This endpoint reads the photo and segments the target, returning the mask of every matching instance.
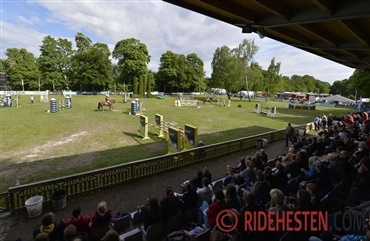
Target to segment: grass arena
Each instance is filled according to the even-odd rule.
[[[72,96],[73,107],[49,114],[50,103],[36,100],[32,105],[27,97],[23,98],[19,107],[0,107],[1,129],[1,150],[0,191],[5,191],[11,186],[15,186],[17,179],[22,184],[58,177],[64,176],[155,156],[167,154],[167,142],[153,134],[154,130],[149,128],[149,139],[143,140],[138,131],[140,126],[140,115],[131,115],[127,113],[131,106],[131,102],[123,103],[123,96],[111,94],[110,98],[118,100],[108,112],[108,107],[104,107],[104,111],[97,111],[97,103],[105,99],[103,95],[92,96]],[[177,96],[167,96],[163,99],[149,98],[140,98],[141,109],[140,113],[148,117],[148,123],[154,123],[155,114],[162,114],[165,122],[171,122],[182,128],[186,124],[198,127],[198,139],[204,141],[206,145],[285,128],[287,122],[291,122],[293,126],[311,122],[315,116],[323,113],[336,115],[345,114],[350,110],[339,108],[317,107],[316,111],[307,111],[299,109],[288,109],[288,103],[240,100],[238,98],[232,99],[230,107],[218,105],[214,103],[199,103],[199,108],[188,106],[176,107]],[[259,103],[264,107],[277,107],[277,112],[275,118],[270,118],[264,115],[254,113],[255,103]],[[50,95],[48,99],[64,100],[64,96]]]

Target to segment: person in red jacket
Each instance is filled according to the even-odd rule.
[[[216,226],[217,222],[217,217],[220,212],[226,209],[229,209],[229,205],[227,204],[225,200],[225,196],[222,190],[217,189],[215,192],[216,202],[214,202],[210,205],[206,211],[206,213],[208,220],[208,224],[210,228],[211,229],[212,229]]]
[[[81,215],[81,207],[79,206],[75,206],[72,211],[72,217],[66,221],[65,222],[65,227],[67,227],[72,224],[73,224],[75,227],[76,225],[77,233],[89,233],[91,229],[90,228],[89,223],[90,225],[90,217],[87,215]]]
[[[90,226],[92,229],[97,228],[101,228],[110,226],[111,222],[111,219],[113,215],[113,211],[108,209],[105,201],[103,201],[99,203],[97,208],[97,212],[92,216]]]

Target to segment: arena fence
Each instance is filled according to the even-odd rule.
[[[171,154],[146,159],[95,170],[73,175],[27,184],[12,187],[8,188],[8,192],[0,193],[0,204],[1,202],[0,212],[16,211],[24,208],[25,201],[31,197],[37,195],[43,196],[45,202],[51,202],[51,198],[53,193],[59,190],[65,190],[67,193],[67,198],[71,199],[101,190],[105,190],[109,187],[120,185],[126,182],[185,166],[211,159],[228,154],[256,147],[256,140],[265,139],[269,142],[285,139],[285,129],[274,131],[229,141],[192,149]],[[295,127],[297,132],[300,129],[312,130],[312,123],[307,124]]]

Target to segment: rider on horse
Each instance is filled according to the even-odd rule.
[[[108,105],[110,105],[110,102],[108,96],[110,95],[106,94],[105,101],[107,104]]]

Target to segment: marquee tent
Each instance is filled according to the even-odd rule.
[[[333,95],[335,96],[331,96],[323,98],[318,99],[318,101],[335,102],[341,103],[345,104],[356,103],[356,101],[339,95]]]

